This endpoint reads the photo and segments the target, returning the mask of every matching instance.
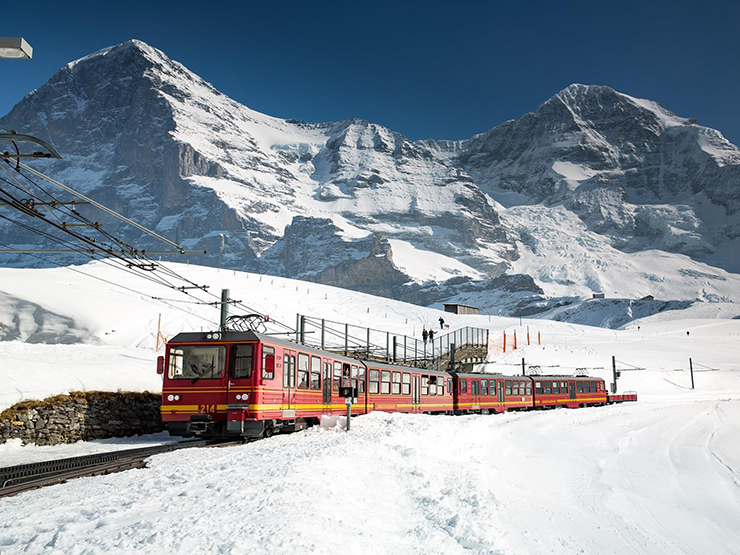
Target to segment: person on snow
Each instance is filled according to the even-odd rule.
[[[429,336],[429,332],[427,331],[425,325],[422,333],[422,337],[424,345],[426,345]]]
[[[439,321],[440,325],[440,329],[444,329],[444,326],[445,322],[443,318],[443,317],[440,316]]]

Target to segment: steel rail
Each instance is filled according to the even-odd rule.
[[[73,478],[113,473],[133,468],[144,468],[146,464],[145,460],[151,456],[187,448],[228,446],[243,443],[233,441],[227,442],[216,440],[191,440],[156,446],[107,452],[12,466],[0,469],[0,497],[12,496],[22,492],[67,481]]]

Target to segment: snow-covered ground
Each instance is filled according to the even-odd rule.
[[[465,325],[488,327],[492,334],[517,329],[520,338],[540,332],[544,343],[493,357],[484,370],[518,373],[522,359],[547,373],[571,373],[580,367],[611,382],[611,356],[623,371],[619,390],[638,390],[640,402],[601,408],[461,417],[373,414],[353,420],[349,435],[339,427],[316,428],[239,447],[186,451],[151,457],[149,468],[103,477],[86,478],[0,500],[0,553],[65,553],[122,552],[314,553],[673,554],[727,555],[740,552],[740,319],[681,319],[681,311],[668,311],[614,330],[550,321],[474,316],[443,315],[452,329]],[[161,383],[154,369],[157,321],[166,337],[187,329],[211,329],[218,316],[214,307],[186,304],[174,309],[147,296],[178,298],[152,283],[133,279],[96,262],[76,270],[121,283],[140,292],[125,291],[71,270],[0,270],[0,334],[17,340],[0,342],[0,406],[75,389],[157,389]],[[171,266],[194,281],[232,290],[230,296],[292,325],[296,312],[413,335],[436,322],[441,312],[315,284],[175,264]],[[56,448],[20,447],[16,442],[0,447],[0,466],[100,450],[101,442]],[[28,340],[53,342],[54,337],[83,341],[78,344],[30,344]],[[134,439],[132,446],[166,440],[160,437]],[[695,364],[695,389],[691,389],[689,357]]]

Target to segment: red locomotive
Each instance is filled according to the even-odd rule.
[[[508,410],[522,410],[606,404],[636,399],[636,395],[608,396],[603,379],[557,376],[508,376],[474,373],[443,372],[368,360],[364,361],[252,331],[227,332],[181,333],[168,342],[166,356],[158,358],[158,372],[164,375],[161,416],[170,434],[179,436],[258,437],[302,429],[318,422],[322,415],[340,415],[346,412],[345,400],[338,395],[340,386],[356,387],[357,395],[352,410],[353,414],[364,414],[374,410],[393,412],[453,414],[498,413]]]

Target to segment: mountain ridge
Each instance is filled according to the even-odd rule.
[[[553,267],[534,272],[525,260],[541,258],[550,247],[531,235],[532,217],[556,227],[564,213],[577,233],[589,233],[600,251],[616,260],[653,247],[694,259],[686,267],[700,273],[699,265],[740,271],[740,150],[716,131],[679,117],[652,101],[637,99],[605,86],[572,84],[556,94],[535,111],[462,141],[426,139],[415,141],[376,123],[358,119],[313,123],[264,115],[235,101],[157,49],[134,39],[71,62],[12,109],[0,122],[52,141],[67,158],[46,166],[58,178],[191,249],[208,249],[204,263],[318,280],[357,289],[359,270],[389,282],[366,282],[361,290],[404,299],[425,289],[438,291],[432,302],[448,299],[501,277],[517,282],[522,271],[537,281],[528,298],[478,291],[491,302],[511,308],[524,303],[536,304],[564,288],[581,295],[603,287],[605,275],[595,281],[572,276],[561,279]],[[317,231],[333,254],[324,260],[321,245],[295,239],[295,229]],[[148,239],[107,221],[130,242],[149,248]],[[13,245],[33,244],[32,240],[6,228]],[[28,262],[19,257],[6,259],[11,266]],[[285,249],[285,233],[292,233],[291,248]],[[424,252],[435,254],[434,263],[424,262]],[[448,288],[432,285],[452,280]]]

